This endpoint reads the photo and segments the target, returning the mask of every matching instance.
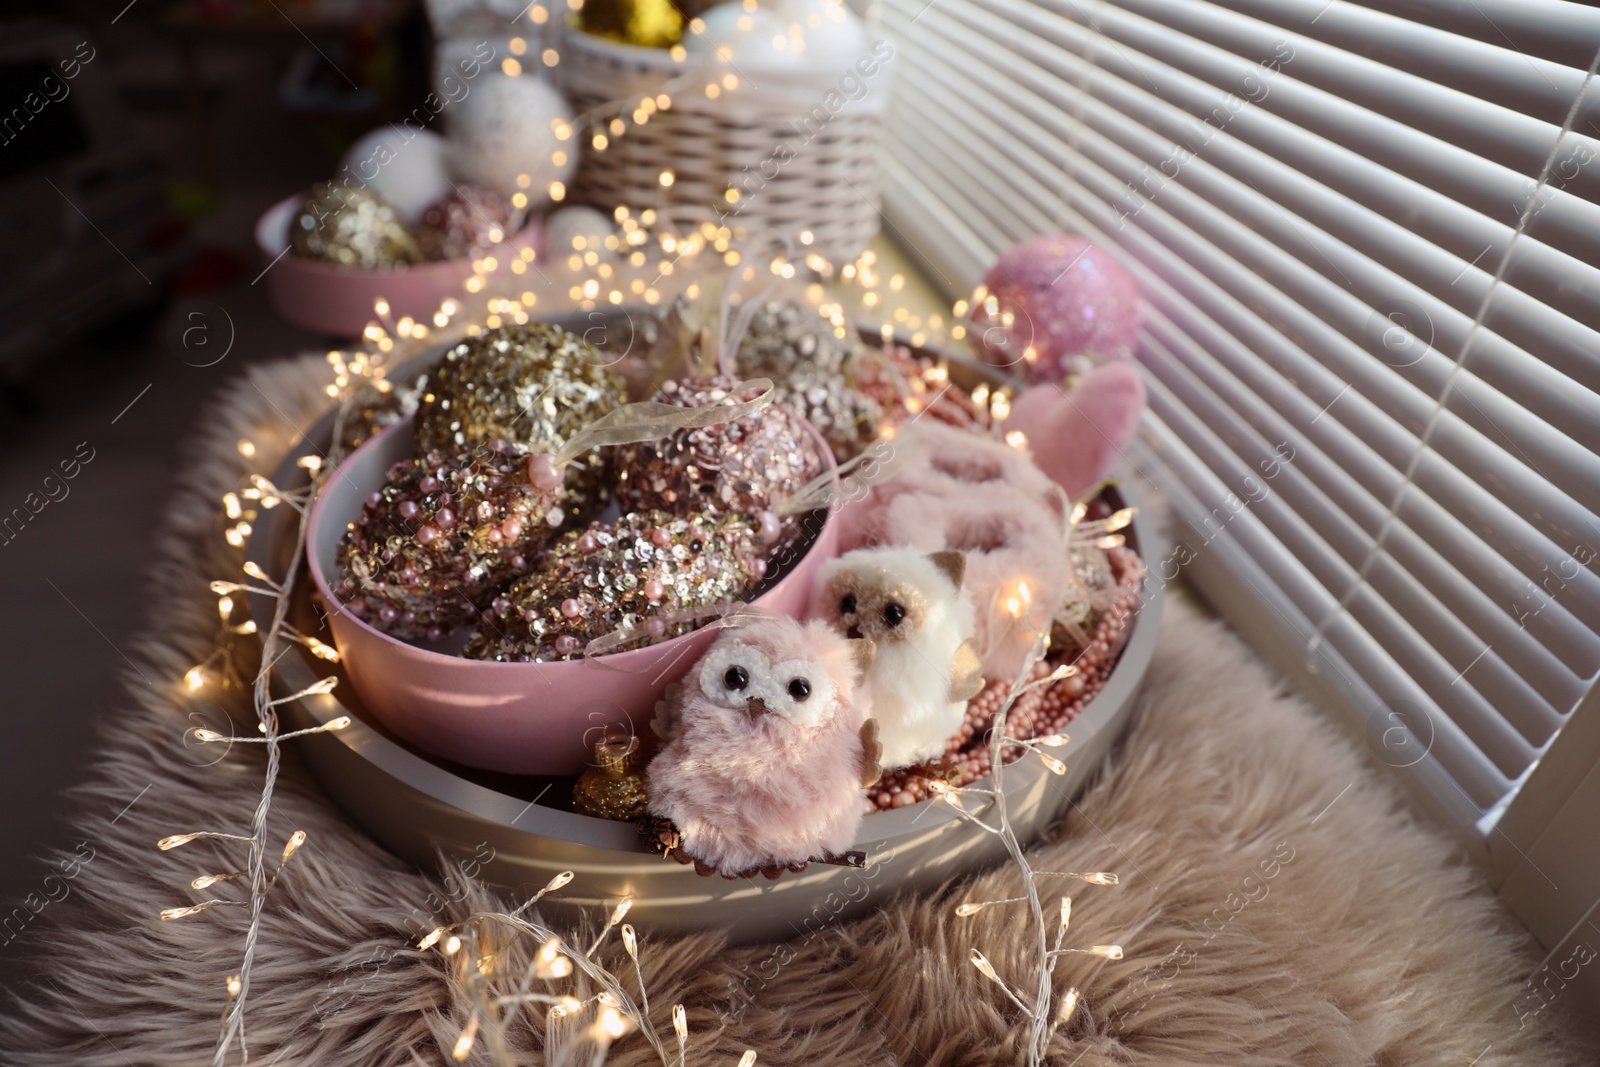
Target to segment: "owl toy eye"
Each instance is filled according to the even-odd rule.
[[[854,594],[847,594],[840,599],[839,608],[841,615],[853,615],[857,610],[857,603]]]
[[[736,665],[728,668],[724,674],[723,681],[726,688],[735,691],[742,691],[749,685],[749,674],[745,668]]]
[[[885,624],[891,628],[897,627],[904,620],[906,613],[904,607],[897,603],[889,602],[883,609],[882,616]]]
[[[811,694],[811,684],[805,677],[795,677],[788,682],[787,690],[792,699],[797,702],[805,702]]]

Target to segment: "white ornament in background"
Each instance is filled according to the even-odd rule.
[[[616,252],[605,247],[605,237],[615,236],[616,229],[611,219],[596,209],[584,206],[573,206],[559,209],[548,216],[543,225],[543,243],[546,255],[556,266],[565,266],[570,255],[594,250],[603,262],[616,259]],[[583,247],[579,248],[573,239],[582,239]]]
[[[790,36],[790,21],[772,10],[758,7],[749,11],[739,2],[721,4],[706,11],[699,18],[702,26],[697,32],[691,27],[684,37],[684,45],[690,55],[704,58],[715,57],[736,69],[763,70],[798,70],[808,66],[803,41]]]
[[[791,38],[798,36],[803,43],[803,53],[807,61],[818,66],[843,67],[853,66],[858,59],[869,54],[871,47],[865,26],[857,16],[837,0],[780,0],[774,11],[787,23]]]
[[[430,130],[385,126],[371,131],[358,139],[345,154],[334,180],[353,179],[388,202],[411,224],[417,222],[426,208],[451,191],[446,162],[446,140]]]
[[[567,180],[576,168],[577,145],[570,135],[571,110],[562,96],[549,84],[536,76],[509,76],[486,72],[477,78],[465,99],[445,110],[450,142],[450,166],[457,179],[485,185],[509,197],[522,189],[534,204],[547,197],[550,183]],[[565,141],[557,137],[556,125],[564,126],[570,136]],[[526,175],[526,185],[518,180]]]

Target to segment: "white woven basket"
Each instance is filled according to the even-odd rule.
[[[635,210],[653,208],[682,232],[709,221],[746,235],[774,235],[793,239],[797,251],[814,251],[836,263],[852,261],[879,230],[880,184],[877,153],[882,112],[888,96],[888,63],[878,63],[870,78],[847,68],[736,72],[734,67],[693,56],[676,62],[666,50],[628,46],[590,35],[570,25],[564,27],[557,78],[580,120],[575,131],[582,154],[568,200],[610,212],[620,204]],[[670,108],[654,111],[642,125],[632,119],[643,98],[670,97]],[[607,126],[613,117],[622,117],[627,129],[617,136]],[[732,73],[739,84],[733,91],[722,91],[723,79]],[[609,141],[604,151],[592,147],[597,131]],[[718,86],[715,98],[706,95],[712,83]]]

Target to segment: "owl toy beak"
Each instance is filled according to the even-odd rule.
[[[747,709],[751,719],[758,719],[769,711],[764,701],[759,698],[751,698],[747,704]]]
[[[863,635],[859,625],[851,625],[845,633],[846,639],[857,640],[862,639]]]

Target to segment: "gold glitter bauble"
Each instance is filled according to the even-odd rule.
[[[581,814],[618,821],[630,821],[644,814],[648,798],[643,773],[642,747],[638,737],[608,732],[607,738],[594,746],[597,765],[587,768],[579,777],[574,787],[573,806]]]
[[[670,0],[586,0],[578,14],[579,27],[587,33],[639,47],[668,48],[682,40],[685,16]]]
[[[316,185],[290,223],[289,248],[300,257],[330,263],[354,269],[377,270],[403,267],[423,261],[422,250],[394,208],[375,194],[361,187],[328,182]]]
[[[556,453],[568,439],[625,401],[625,385],[605,356],[575,334],[549,324],[505,325],[454,345],[432,368],[419,405],[414,429],[416,454],[434,451],[449,453],[492,447],[497,440],[542,453]],[[593,513],[609,496],[610,470],[604,454],[592,450],[567,464],[565,511],[579,519]]]
[[[341,428],[340,445],[345,452],[352,451],[393,423],[413,414],[416,410],[422,385],[426,384],[426,375],[408,384],[397,384],[383,378],[368,382],[357,389],[345,406],[345,420]]]

